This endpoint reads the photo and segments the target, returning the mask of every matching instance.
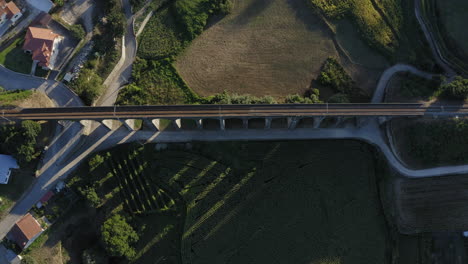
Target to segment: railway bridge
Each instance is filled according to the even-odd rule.
[[[125,106],[91,107],[39,108],[11,109],[3,109],[0,116],[4,121],[27,120],[61,120],[84,121],[89,120],[98,121],[112,130],[113,119],[123,124],[130,130],[135,130],[142,125],[146,128],[157,130],[167,126],[177,129],[217,129],[222,130],[244,128],[262,128],[266,129],[281,128],[295,129],[299,126],[306,127],[319,128],[324,120],[328,121],[333,128],[344,122],[352,121],[358,126],[362,123],[372,118],[377,118],[381,123],[395,117],[455,117],[468,115],[468,107],[448,105],[427,106],[422,104],[277,104],[273,105],[182,105],[160,106]]]

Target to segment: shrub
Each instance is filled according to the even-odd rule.
[[[131,259],[135,254],[135,250],[129,245],[139,240],[138,234],[135,231],[125,220],[122,216],[118,215],[114,215],[103,223],[101,230],[102,240],[105,247],[110,256],[120,257],[124,256]]]
[[[228,94],[225,90],[223,93],[217,94],[213,96],[208,99],[208,103],[213,104],[276,104],[276,102],[273,97],[269,96],[260,97],[256,97],[248,94],[244,95],[232,94]]]
[[[88,164],[90,168],[90,171],[93,171],[98,167],[104,162],[104,158],[101,155],[97,154],[90,159]]]
[[[355,85],[354,81],[350,77],[336,59],[329,57],[325,62],[323,66],[320,74],[318,78],[318,82],[323,85],[332,88],[335,92],[339,92],[346,93],[352,90]]]
[[[100,205],[101,201],[94,188],[90,187],[85,187],[87,188],[80,188],[79,190],[81,194],[82,195],[83,195],[86,200],[88,204],[91,208],[96,208]]]
[[[80,73],[79,77],[73,81],[71,85],[76,92],[84,102],[86,105],[91,105],[94,100],[100,95],[103,89],[103,84],[102,78],[98,75],[91,69],[83,69]]]
[[[185,29],[187,38],[188,40],[192,40],[202,32],[207,22],[209,17],[213,14],[225,14],[229,13],[232,7],[232,3],[228,0],[179,0],[175,2],[174,8],[178,19]]]
[[[467,99],[468,95],[468,79],[465,79],[459,76],[457,76],[454,81],[448,84],[442,85],[440,88],[440,95],[447,98],[452,99],[463,100]]]
[[[318,97],[317,95],[313,94],[309,97],[304,97],[297,94],[293,94],[295,95],[288,95],[285,99],[285,103],[292,104],[312,104],[319,103],[321,102]]]
[[[70,26],[70,30],[74,38],[75,37],[77,39],[82,39],[84,38],[86,33],[81,24],[77,24]]]

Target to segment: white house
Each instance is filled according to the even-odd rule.
[[[18,169],[19,167],[16,161],[12,156],[8,155],[4,155],[0,154],[0,184],[7,184],[9,180],[11,173],[11,169]]]

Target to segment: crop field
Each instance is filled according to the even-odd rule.
[[[99,198],[99,206],[91,209],[82,203],[74,206],[77,210],[70,211],[65,218],[78,220],[95,219],[94,223],[84,224],[61,222],[57,224],[40,247],[35,246],[30,254],[35,256],[52,248],[63,247],[63,254],[69,257],[69,263],[80,263],[83,250],[91,248],[104,252],[99,243],[99,229],[106,216],[118,213],[126,216],[141,238],[133,245],[136,254],[129,263],[274,263],[312,263],[316,264],[355,263],[363,264],[388,263],[391,245],[377,189],[379,178],[375,153],[368,145],[355,141],[295,141],[289,142],[238,142],[159,145],[128,145],[120,146],[100,154],[103,159],[96,167],[90,162],[81,166],[67,184],[73,189],[77,187],[92,186]],[[51,258],[44,253],[43,258]]]
[[[270,95],[278,98],[297,93],[301,94],[311,86],[311,81],[316,78],[326,58],[332,56],[340,58],[341,54],[337,50],[334,41],[334,35],[325,24],[312,10],[304,0],[255,0],[241,1],[235,0],[232,12],[220,21],[212,24],[198,37],[194,40],[178,58],[175,64],[180,74],[191,88],[200,95],[206,96],[225,91],[243,94],[247,93],[258,96]],[[373,57],[375,52],[366,47],[362,48],[363,41],[358,38],[358,51],[362,53],[370,52]],[[360,72],[351,66],[345,65],[352,76]],[[373,77],[367,79],[375,81]],[[348,37],[344,35],[342,40]]]
[[[432,178],[414,179],[401,179],[395,186],[398,197],[397,202],[399,210],[399,226],[403,229],[410,229],[414,231],[428,232],[466,230],[468,227],[468,210],[466,205],[468,202],[468,193],[467,189],[468,183],[468,179],[466,175],[457,175]]]
[[[465,54],[468,54],[468,36],[466,33],[466,26],[468,22],[468,18],[466,15],[468,12],[468,2],[463,0],[436,0],[437,5],[441,20],[444,25],[448,35],[452,38],[459,48],[461,48]]]
[[[171,258],[175,264],[174,248],[179,250],[181,261],[196,263],[306,263],[385,263],[389,246],[386,228],[378,197],[375,170],[372,151],[364,144],[352,141],[318,142],[230,143],[196,143],[192,146],[180,146],[157,152],[152,145],[134,148],[121,148],[118,153],[131,153],[111,160],[110,167],[113,175],[106,182],[113,178],[119,185],[122,209],[136,215],[140,222],[145,222],[147,232],[151,232],[154,236],[146,236],[138,242],[137,263],[151,263],[156,259]],[[185,216],[184,227],[179,226],[177,221],[170,222],[164,211],[173,209]],[[158,191],[150,191],[151,185],[161,186],[165,194],[152,198]],[[156,200],[162,200],[163,206],[150,205]],[[157,207],[158,213],[150,214]],[[342,166],[334,166],[338,161]],[[179,233],[179,239],[173,233]]]

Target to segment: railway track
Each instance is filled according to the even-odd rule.
[[[274,105],[183,105],[161,106],[121,106],[99,107],[77,107],[6,109],[1,110],[1,118],[9,120],[84,120],[121,119],[166,118],[170,119],[187,118],[256,118],[306,117],[327,116],[358,117],[414,117],[427,115],[432,116],[463,116],[468,115],[468,107],[458,106],[425,106],[421,104],[314,104],[288,105],[278,104]]]

